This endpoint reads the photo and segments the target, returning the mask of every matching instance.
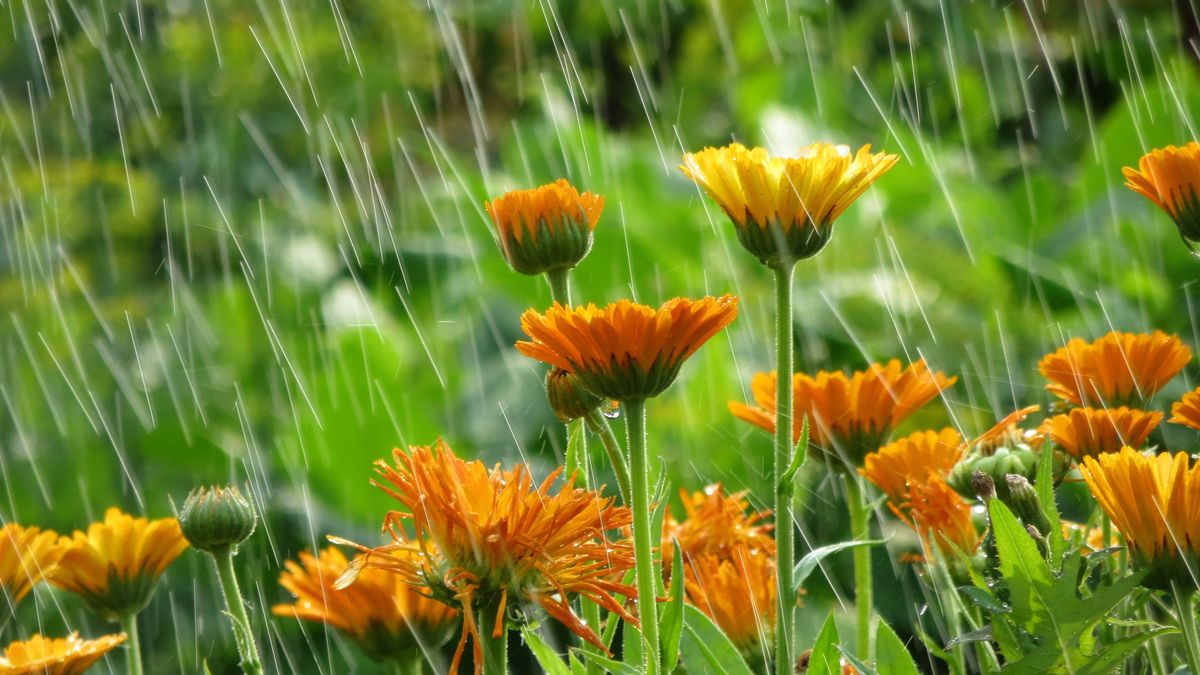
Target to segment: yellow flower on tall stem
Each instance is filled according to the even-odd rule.
[[[86,671],[110,651],[126,640],[126,634],[114,634],[91,640],[82,639],[76,632],[65,638],[46,638],[39,634],[27,640],[14,642],[8,645],[0,657],[0,675],[77,675]]]
[[[1181,399],[1173,404],[1171,408],[1172,416],[1168,422],[1189,427],[1200,431],[1200,388],[1183,395]]]
[[[945,475],[955,466],[965,450],[963,437],[954,429],[948,427],[938,431],[919,431],[890,443],[866,455],[863,466],[858,472],[884,492],[893,503],[903,502],[910,482],[922,481],[930,474]]]
[[[24,527],[15,523],[9,523],[0,528],[0,593],[6,595],[11,606],[21,601],[36,584],[46,579],[55,569],[64,552],[58,535],[54,532],[33,527]]]
[[[684,560],[684,584],[688,602],[707,615],[742,653],[753,656],[757,651],[768,651],[773,641],[778,608],[776,593],[776,563],[773,555],[741,544],[724,555],[705,554]]]
[[[495,226],[500,248],[512,268],[522,274],[535,275],[570,269],[579,263],[591,249],[593,238],[592,234],[604,207],[604,198],[589,192],[581,193],[564,179],[532,189],[510,191],[484,205]]]
[[[1111,332],[1090,343],[1075,337],[1064,346],[1042,358],[1038,365],[1039,372],[1049,381],[1046,387],[1052,394],[1074,405],[1098,407],[1143,406],[1189,362],[1192,356],[1191,350],[1176,336],[1156,331],[1152,333],[1133,333]]]
[[[403,505],[407,511],[390,511],[385,524],[395,543],[373,549],[332,537],[333,542],[355,546],[364,554],[354,559],[335,587],[349,588],[363,571],[374,569],[393,573],[419,591],[461,610],[464,625],[450,672],[456,672],[469,639],[473,641],[476,669],[504,672],[507,640],[506,613],[509,606],[537,605],[587,642],[604,649],[594,627],[586,625],[571,611],[571,596],[581,596],[636,624],[636,620],[613,595],[635,598],[638,592],[620,580],[623,574],[634,567],[633,550],[628,541],[610,539],[607,533],[630,525],[631,511],[596,492],[575,488],[570,478],[556,492],[551,489],[561,474],[560,468],[535,487],[524,464],[506,471],[459,459],[442,440],[431,447],[415,447],[393,451],[394,466],[380,459],[372,483]],[[406,532],[404,522],[411,523],[414,534]]]
[[[1113,409],[1093,408],[1075,408],[1064,414],[1057,415],[1044,421],[1040,429],[1041,433],[1050,437],[1056,445],[1077,460],[1090,456],[1119,451],[1123,446],[1141,447],[1163,418],[1162,413],[1121,407]]]
[[[1122,172],[1126,179],[1125,186],[1147,198],[1169,215],[1176,225],[1185,244],[1191,249],[1193,244],[1200,241],[1200,197],[1197,192],[1200,187],[1200,143],[1193,141],[1181,147],[1172,145],[1149,152],[1140,159],[1138,169],[1123,167]]]

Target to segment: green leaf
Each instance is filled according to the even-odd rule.
[[[576,648],[571,651],[572,653],[581,657],[584,661],[598,666],[608,673],[616,675],[641,675],[641,668],[632,666],[595,653]]]
[[[1142,632],[1108,644],[1087,660],[1075,671],[1076,675],[1106,675],[1116,670],[1120,663],[1139,649],[1148,641],[1161,635],[1178,632],[1175,628],[1166,628],[1158,630]]]
[[[1042,594],[1045,589],[1053,586],[1053,576],[1045,560],[1039,552],[1036,544],[1013,513],[998,498],[989,501],[989,513],[999,559],[998,569],[1009,589],[1013,620],[1020,627],[1031,633],[1036,633],[1036,620],[1048,606]]]
[[[831,555],[847,549],[885,544],[887,540],[866,540],[864,541],[847,541],[820,547],[809,552],[795,565],[793,573],[794,581],[794,588],[798,591],[806,580],[825,558]]]
[[[1043,445],[1035,485],[1041,509],[1049,524],[1049,530],[1046,534],[1050,551],[1050,563],[1052,567],[1057,568],[1065,553],[1067,543],[1062,534],[1060,514],[1057,507],[1054,489],[1054,465],[1053,450],[1048,439]]]
[[[807,675],[841,675],[840,653],[838,647],[840,640],[832,611],[823,626],[814,644],[810,655]]]
[[[978,606],[992,614],[1001,614],[1008,613],[1012,610],[993,596],[994,595],[985,589],[973,586],[963,586],[958,589],[962,594],[966,596]]]
[[[807,415],[802,423],[801,435],[799,441],[794,449],[789,465],[780,477],[780,481],[781,487],[789,488],[786,493],[790,494],[792,486],[792,482],[795,475],[807,459],[809,442],[809,427]]]
[[[568,426],[568,439],[564,461],[564,466],[569,469],[580,467],[580,452],[584,437],[584,429],[581,418],[580,420],[573,420]],[[584,474],[581,470],[580,479],[582,480]]]
[[[526,644],[540,665],[548,675],[571,675],[571,670],[559,655],[542,638],[535,626],[528,624],[522,627],[521,632]]]
[[[664,672],[668,673],[673,672],[678,662],[680,641],[682,633],[684,598],[684,572],[682,554],[678,541],[673,541],[673,561],[670,594],[669,599],[662,611],[660,618],[660,632],[664,661]]]
[[[643,641],[643,637],[639,629],[633,625],[627,622],[622,624],[623,663],[640,669],[644,662]]]
[[[919,671],[908,650],[904,644],[886,622],[879,620],[876,635],[876,667],[878,671],[890,675],[919,675]]]
[[[689,673],[722,673],[726,675],[749,675],[753,673],[729,638],[705,615],[701,611],[690,605],[685,605],[681,649],[681,656],[684,668]]]

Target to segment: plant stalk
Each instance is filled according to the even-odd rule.
[[[136,613],[131,613],[119,619],[122,630],[127,635],[127,668],[129,675],[143,675],[144,671]]]
[[[506,675],[508,671],[508,634],[506,627],[502,627],[501,635],[494,637],[493,630],[498,618],[497,614],[501,609],[498,604],[487,606],[479,610],[479,617],[477,623],[483,655],[483,675]]]
[[[598,436],[612,467],[622,501],[626,505],[630,504],[631,492],[629,470],[616,436],[604,415],[597,410],[592,410],[584,419],[592,432]]]
[[[633,513],[633,532],[636,565],[635,572],[638,600],[637,604],[643,640],[644,669],[647,675],[659,675],[661,664],[656,601],[656,567],[653,557],[654,534],[651,529],[650,480],[646,442],[646,416],[644,400],[622,401],[626,415],[627,439],[630,457],[631,481],[631,506]]]
[[[776,359],[775,370],[777,375],[773,472],[775,527],[777,555],[777,596],[779,604],[775,632],[774,664],[777,675],[790,675],[795,667],[795,655],[792,642],[795,599],[793,584],[794,552],[794,516],[792,500],[793,487],[790,481],[786,486],[781,477],[791,463],[794,448],[793,437],[793,393],[792,382],[793,360],[792,285],[794,263],[786,262],[774,269],[776,285]]]
[[[212,556],[217,569],[218,579],[225,599],[226,607],[232,623],[243,672],[247,675],[263,675],[262,661],[257,649],[250,620],[239,587],[233,562],[234,558],[233,548],[229,548],[222,551],[213,552]]]
[[[1200,635],[1197,631],[1197,624],[1193,601],[1197,589],[1193,588],[1184,589],[1177,581],[1171,580],[1172,594],[1175,600],[1179,624],[1183,634],[1188,665],[1190,673],[1200,673]]]
[[[873,606],[871,565],[869,548],[859,547],[854,549],[853,555],[855,576],[855,595],[857,635],[856,654],[862,660],[869,661],[871,657],[871,621]],[[869,539],[869,512],[861,486],[856,476],[845,474],[846,498],[849,511],[851,534],[854,541],[864,541]]]
[[[563,305],[570,306],[571,300],[568,280],[569,270],[567,267],[546,271],[545,276],[550,287],[552,299],[555,302]]]

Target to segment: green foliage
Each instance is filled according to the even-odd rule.
[[[689,605],[685,605],[683,615],[683,631],[680,644],[682,665],[688,673],[717,672],[732,675],[751,675],[752,672],[739,652],[737,648],[713,622],[699,610]]]

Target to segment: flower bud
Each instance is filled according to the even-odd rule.
[[[532,189],[511,191],[484,205],[496,226],[499,245],[510,266],[519,273],[533,275],[575,267],[592,248],[594,230],[604,205],[604,198],[588,192],[580,193],[565,180],[561,180]]]
[[[601,406],[606,401],[601,397],[597,396],[586,390],[580,383],[577,377],[565,369],[555,367],[548,372],[545,381],[547,396],[550,406],[559,420],[565,424],[570,421],[585,416],[593,410]]]
[[[1010,474],[1005,477],[1007,487],[1008,497],[1004,501],[1022,521],[1028,527],[1034,528],[1038,531],[1044,533],[1048,528],[1049,524],[1043,512],[1035,489],[1023,475]]]
[[[183,534],[190,544],[197,549],[215,554],[234,548],[250,537],[256,528],[257,516],[252,504],[233,486],[224,487],[215,486],[192,490],[180,511],[179,519]]]
[[[972,490],[977,497],[985,503],[996,497],[995,483],[991,476],[977,469],[972,476],[971,481]]]

